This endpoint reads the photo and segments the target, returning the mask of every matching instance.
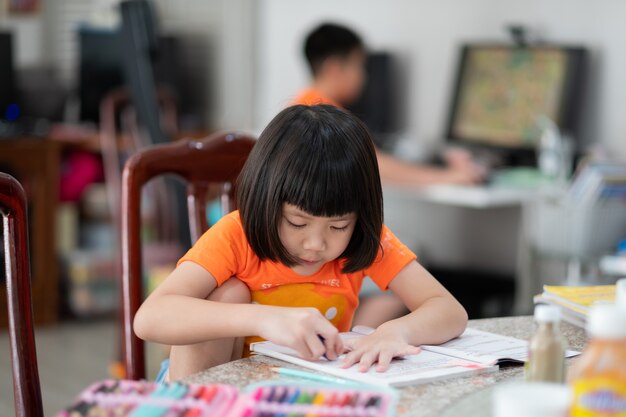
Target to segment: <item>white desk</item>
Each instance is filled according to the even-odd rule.
[[[537,284],[529,278],[530,273],[528,248],[524,232],[523,209],[526,202],[530,202],[537,195],[534,190],[497,188],[485,186],[478,187],[444,186],[418,187],[390,184],[383,184],[385,204],[385,223],[408,247],[415,251],[424,263],[458,269],[483,270],[516,277],[516,299],[515,312],[520,313],[532,311],[532,297],[537,290]]]
[[[383,188],[384,190],[385,198],[417,200],[440,204],[479,209],[496,208],[518,206],[532,198],[535,194],[535,191],[523,189],[494,188],[486,186],[463,186],[443,185],[424,187],[411,186],[391,184],[384,184]]]

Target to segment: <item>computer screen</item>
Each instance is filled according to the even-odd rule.
[[[81,120],[98,122],[100,101],[112,90],[125,84],[126,80],[123,56],[123,39],[119,31],[96,30],[84,27],[78,30],[80,54],[79,77],[80,115]],[[157,83],[169,85],[180,94],[177,59],[178,39],[170,35],[159,37],[159,50],[152,63]]]
[[[564,131],[575,136],[586,53],[584,49],[579,47],[539,46],[520,47],[509,45],[465,45],[462,50],[447,128],[447,136],[450,141],[466,144],[509,149],[534,150],[541,132],[539,122],[540,115],[548,117]]]
[[[374,53],[368,53],[365,66],[367,77],[360,96],[355,103],[348,106],[348,109],[358,116],[366,125],[376,138],[376,134],[383,134],[392,132],[397,128],[395,117],[396,111],[395,107],[396,101],[396,86],[394,82],[397,77],[394,70],[394,58],[390,53],[384,52],[378,52]]]

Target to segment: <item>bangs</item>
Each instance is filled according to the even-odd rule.
[[[303,143],[294,150],[294,154],[289,160],[289,164],[283,172],[283,180],[278,195],[281,201],[294,205],[311,215],[315,216],[332,217],[344,215],[352,212],[357,213],[362,203],[363,190],[367,187],[363,183],[363,175],[359,175],[359,167],[356,161],[348,156],[340,146],[335,146],[342,141],[336,138],[328,138],[333,142],[321,147],[316,142],[320,138],[303,138]],[[317,152],[310,152],[315,148]],[[320,152],[320,147],[325,151]]]

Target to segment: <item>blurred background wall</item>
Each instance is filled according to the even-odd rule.
[[[281,108],[289,102],[289,98],[309,80],[301,49],[304,35],[321,20],[329,20],[345,23],[359,31],[371,49],[391,51],[400,58],[402,81],[405,85],[405,107],[399,106],[407,134],[418,140],[430,143],[442,140],[458,56],[458,47],[462,42],[475,41],[509,40],[505,28],[508,24],[522,24],[538,31],[546,42],[581,44],[588,47],[591,53],[588,84],[594,88],[585,95],[587,100],[582,129],[583,140],[587,143],[598,140],[624,156],[626,149],[620,142],[626,134],[626,118],[622,115],[626,104],[626,85],[623,79],[626,72],[626,29],[622,21],[626,13],[626,3],[618,0],[602,0],[594,2],[583,0],[533,0],[525,1],[475,0],[468,1],[448,0],[433,2],[422,0],[346,0],[339,2],[331,0],[306,1],[262,0],[257,3],[256,76],[255,126],[262,126]]]
[[[154,0],[162,33],[174,35],[181,41],[178,50],[181,71],[190,79],[186,80],[192,102],[190,106],[198,109],[200,121],[194,123],[206,126],[231,127],[252,126],[253,54],[254,2],[247,0],[184,0],[180,1]],[[68,89],[75,88],[77,84],[79,60],[79,42],[76,29],[87,22],[91,26],[110,27],[118,22],[118,17],[113,11],[119,2],[115,0],[55,0],[42,1],[40,13],[20,15],[11,14],[3,15],[0,7],[0,28],[6,28],[14,33],[16,71],[45,66],[51,68]]]
[[[623,25],[626,3],[618,0],[548,0],[509,1],[491,0],[444,0],[436,2],[421,0],[319,0],[315,1],[295,0],[185,0],[177,1],[155,0],[163,32],[176,34],[184,40],[181,66],[193,69],[194,99],[201,108],[201,123],[218,128],[243,127],[259,130],[309,80],[301,50],[302,41],[307,31],[322,20],[330,20],[347,24],[359,31],[372,50],[393,52],[398,58],[404,93],[400,116],[404,133],[426,144],[434,144],[442,138],[459,46],[463,41],[504,40],[508,38],[505,27],[510,24],[523,24],[537,31],[546,42],[582,44],[592,50],[588,85],[593,86],[587,94],[582,134],[585,143],[597,140],[623,155],[626,151],[618,142],[626,133],[626,119],[622,115],[626,102],[626,87],[622,80],[626,70],[626,30]],[[18,68],[46,64],[57,68],[62,79],[70,85],[75,79],[77,52],[74,30],[78,23],[86,18],[106,20],[108,16],[104,11],[117,2],[109,0],[57,0],[43,2],[43,12],[35,16],[1,16],[0,24],[16,31],[16,59]]]

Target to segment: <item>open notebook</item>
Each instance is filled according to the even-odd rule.
[[[424,383],[454,376],[497,371],[499,365],[507,364],[512,365],[523,364],[527,357],[528,342],[522,340],[469,328],[459,337],[439,346],[423,345],[420,354],[394,359],[386,372],[381,373],[372,368],[366,373],[359,372],[356,366],[346,369],[340,368],[341,356],[338,360],[330,361],[322,358],[317,361],[308,361],[300,358],[294,350],[268,342],[252,343],[251,350],[256,353],[265,355],[307,368],[327,373],[339,377],[376,385],[403,386]],[[343,340],[361,337],[374,331],[368,327],[356,326],[352,332],[340,333]],[[567,351],[566,357],[576,356],[579,352]]]

